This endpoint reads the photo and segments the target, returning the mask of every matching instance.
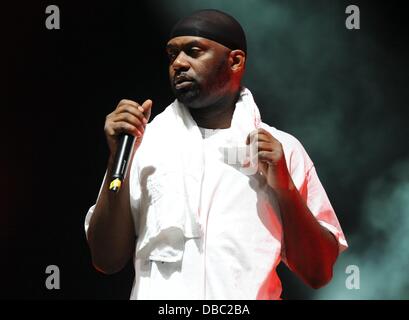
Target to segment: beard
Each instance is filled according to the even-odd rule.
[[[180,89],[176,89],[174,85],[172,85],[172,90],[176,98],[182,103],[188,105],[194,102],[200,95],[200,90],[199,86],[197,82],[193,81],[190,87]]]

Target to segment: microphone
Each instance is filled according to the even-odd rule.
[[[126,176],[127,170],[130,160],[130,158],[134,144],[135,138],[133,135],[126,134],[121,135],[117,151],[116,152],[112,175],[111,178],[111,182],[109,186],[109,190],[116,193],[120,190],[123,181]]]

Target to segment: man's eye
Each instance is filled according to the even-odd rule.
[[[168,57],[170,61],[174,61],[176,59],[177,55],[175,52],[170,52],[169,54],[168,52]]]
[[[188,54],[191,56],[198,56],[201,52],[202,50],[200,48],[194,47],[192,49],[191,47],[188,51]]]

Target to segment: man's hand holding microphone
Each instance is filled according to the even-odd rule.
[[[146,125],[151,114],[152,100],[147,100],[141,105],[131,100],[124,99],[120,101],[115,110],[106,117],[105,128],[105,132],[110,152],[110,158],[111,172],[109,190],[118,192],[126,175],[127,168],[132,158],[133,153],[139,146],[142,140]]]

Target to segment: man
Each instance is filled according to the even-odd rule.
[[[347,245],[335,214],[310,159],[300,143],[290,135],[261,122],[259,111],[249,90],[240,86],[245,67],[247,47],[244,31],[234,18],[218,10],[201,10],[179,21],[173,29],[166,48],[169,59],[169,71],[170,81],[176,100],[148,124],[153,101],[147,100],[141,105],[134,101],[122,100],[111,114],[106,117],[105,131],[110,151],[107,172],[96,203],[88,212],[85,225],[93,262],[96,268],[108,274],[120,271],[133,256],[135,268],[135,278],[131,299],[280,299],[281,285],[275,269],[282,259],[305,283],[317,289],[330,281],[334,264],[338,255]],[[109,192],[109,183],[119,136],[124,133],[136,135],[131,168],[119,193]]]

